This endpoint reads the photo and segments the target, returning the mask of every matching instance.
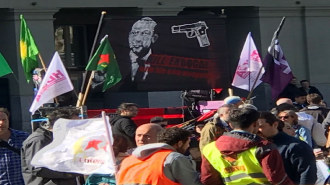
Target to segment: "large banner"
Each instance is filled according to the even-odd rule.
[[[116,91],[170,91],[192,89],[204,89],[228,87],[231,81],[226,46],[226,30],[225,21],[221,18],[213,16],[203,17],[142,17],[120,18],[107,18],[101,31],[100,38],[107,34],[117,59],[123,79],[122,81],[109,90]],[[97,89],[102,87],[103,74],[100,70],[95,76],[92,84],[92,88]]]

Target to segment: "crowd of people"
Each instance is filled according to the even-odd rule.
[[[110,120],[114,140],[113,149],[118,169],[116,174],[94,174],[87,176],[80,174],[59,172],[44,168],[31,166],[31,160],[38,151],[53,141],[52,127],[58,118],[79,119],[79,112],[62,109],[57,110],[48,115],[48,122],[38,128],[31,134],[9,128],[9,110],[0,107],[0,185],[116,185],[174,185],[179,184],[186,185],[259,184],[298,185],[330,184],[329,175],[325,176],[323,172],[329,169],[320,168],[318,162],[328,163],[328,155],[327,136],[330,124],[330,113],[319,93],[308,93],[314,88],[307,89],[303,86],[303,90],[295,91],[295,95],[279,98],[276,103],[276,107],[269,111],[259,111],[254,105],[243,102],[239,97],[233,96],[226,98],[223,104],[213,116],[205,121],[195,122],[194,130],[187,130],[171,125],[163,117],[153,117],[149,123],[137,126],[132,119],[138,114],[138,106],[133,103],[122,103],[117,110],[117,115]],[[302,85],[306,84],[306,81],[302,81]]]

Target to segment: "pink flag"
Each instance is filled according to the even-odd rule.
[[[263,68],[258,78],[258,74],[263,65],[257,49],[253,40],[251,36],[251,32],[250,32],[247,37],[243,49],[241,53],[240,58],[235,74],[232,84],[232,86],[249,91],[251,91],[253,86],[254,82],[257,81],[254,87],[255,88],[262,82],[260,79],[263,75],[265,71]]]
[[[73,90],[73,86],[68,74],[57,52],[56,52],[53,57],[48,69],[42,82],[38,92],[30,108],[30,112],[33,113],[41,106],[45,103],[49,102],[52,99],[60,95]]]

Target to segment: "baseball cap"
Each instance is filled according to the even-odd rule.
[[[156,117],[151,118],[150,123],[158,123],[166,121],[163,117],[158,116]]]
[[[226,98],[225,97],[224,102],[226,104],[235,104],[241,101],[241,100],[239,96],[230,96]]]

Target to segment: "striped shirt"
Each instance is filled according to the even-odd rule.
[[[23,185],[24,183],[22,175],[21,163],[21,159],[19,155],[13,151],[5,147],[0,147],[0,185]],[[12,129],[8,129],[11,131],[11,135],[8,141],[8,144],[18,150],[20,150],[23,142],[29,135],[28,133]]]

